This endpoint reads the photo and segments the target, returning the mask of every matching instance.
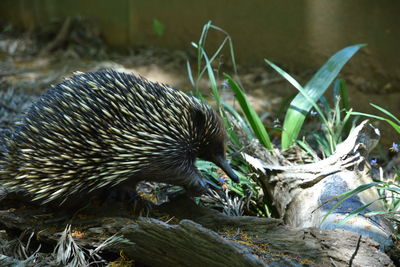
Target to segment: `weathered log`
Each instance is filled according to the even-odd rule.
[[[79,245],[88,249],[96,248],[107,239],[116,234],[130,242],[117,243],[102,250],[106,254],[118,255],[122,249],[127,257],[136,261],[152,266],[261,266],[266,263],[276,266],[292,266],[296,265],[319,266],[357,266],[394,266],[388,256],[379,250],[379,244],[370,239],[348,231],[338,229],[330,230],[325,230],[314,228],[297,229],[283,225],[280,220],[274,219],[240,216],[236,217],[227,216],[213,210],[196,205],[194,201],[184,196],[179,196],[153,212],[169,215],[165,218],[169,223],[162,222],[159,220],[142,218],[137,220],[131,217],[101,217],[101,207],[96,211],[97,217],[78,216],[71,222],[73,231],[79,233],[73,237]],[[60,237],[60,233],[66,225],[60,225],[45,223],[41,216],[36,216],[44,211],[30,208],[4,210],[0,212],[0,228],[14,234],[28,230],[35,232],[35,244],[31,246],[36,249],[39,242],[44,247],[54,247]]]
[[[391,224],[382,217],[366,217],[362,215],[372,210],[383,210],[383,206],[377,200],[357,216],[343,224],[339,222],[351,212],[379,198],[376,190],[370,189],[348,199],[340,205],[321,223],[324,217],[337,200],[329,201],[344,192],[354,189],[363,184],[372,183],[369,165],[366,160],[369,152],[374,148],[380,138],[379,131],[372,126],[366,120],[352,131],[348,138],[342,143],[338,145],[334,154],[327,158],[315,163],[300,165],[293,165],[281,155],[278,150],[271,151],[263,150],[258,147],[253,150],[253,157],[245,154],[244,156],[247,160],[258,172],[259,176],[278,211],[286,224],[295,227],[319,227],[327,229],[341,228],[371,237],[384,246],[390,245]]]
[[[177,225],[171,225],[152,219],[146,220],[139,220],[137,225],[126,226],[122,231],[123,236],[135,242],[136,246],[130,251],[126,251],[127,254],[132,253],[133,257],[138,260],[152,266],[239,266],[264,266],[264,263],[253,255],[251,248],[225,239],[213,231],[203,227],[189,220],[183,220]]]

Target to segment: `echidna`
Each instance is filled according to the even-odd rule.
[[[134,188],[138,182],[145,180],[184,186],[190,195],[201,195],[208,187],[195,166],[195,159],[199,158],[213,162],[223,170],[236,183],[238,178],[227,162],[225,156],[225,134],[223,124],[219,116],[211,107],[195,98],[165,85],[151,82],[141,77],[113,71],[89,73],[79,73],[50,88],[31,108],[6,143],[6,150],[2,157],[1,179],[4,186],[11,189],[22,189],[44,204],[51,201],[63,202],[75,196],[85,194],[102,189],[108,189],[117,186]]]

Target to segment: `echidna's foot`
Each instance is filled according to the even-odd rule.
[[[103,189],[101,197],[103,201],[101,202],[126,202],[135,199],[137,196],[136,188],[136,184],[132,185],[124,183],[119,185],[112,188]]]
[[[112,190],[106,194],[105,200],[106,202],[115,201],[119,202],[130,201],[134,199],[139,196],[138,195],[137,192],[132,190],[116,189],[114,190]]]
[[[103,202],[104,205],[108,205],[112,207],[121,206],[125,206],[127,204],[132,207],[134,215],[143,216],[148,216],[149,212],[156,206],[152,202],[147,200],[143,198],[135,191],[131,188],[125,187],[119,187],[107,192]]]
[[[196,179],[191,183],[189,185],[185,186],[188,196],[193,197],[201,196],[202,195],[206,193],[209,189],[208,190],[207,180],[206,180],[203,178],[199,178],[197,179]]]
[[[134,214],[139,216],[148,217],[150,213],[156,206],[157,205],[150,201],[145,199],[138,195],[137,194],[135,198],[130,200],[130,202],[132,205]]]

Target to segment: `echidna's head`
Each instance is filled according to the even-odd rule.
[[[226,137],[225,128],[223,123],[221,119],[214,110],[208,109],[205,115],[202,111],[200,115],[194,116],[196,123],[202,124],[201,131],[202,131],[201,138],[202,142],[199,148],[198,154],[198,158],[212,162],[222,169],[228,176],[231,180],[237,183],[239,181],[238,177],[234,172],[229,164],[226,159]]]
[[[199,154],[199,158],[212,162],[222,169],[228,176],[231,180],[237,183],[239,182],[238,176],[236,175],[229,164],[226,159],[226,145],[224,136],[221,136],[221,138],[217,138],[215,139],[206,146],[201,149]]]

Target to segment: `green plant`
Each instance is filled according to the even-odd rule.
[[[378,181],[367,184],[361,185],[354,189],[343,193],[328,200],[326,203],[334,200],[338,200],[329,210],[324,216],[321,222],[322,224],[328,216],[342,203],[351,197],[356,195],[364,191],[372,188],[376,188],[379,193],[380,197],[352,211],[342,220],[339,222],[342,224],[357,216],[370,206],[377,201],[382,201],[386,210],[376,211],[372,211],[364,213],[363,212],[363,216],[369,217],[379,215],[384,215],[388,218],[398,223],[400,223],[399,215],[400,211],[400,186],[398,182],[391,182]],[[397,173],[397,181],[399,181],[399,173]]]
[[[321,98],[332,82],[336,78],[340,71],[347,62],[363,45],[355,45],[344,48],[331,57],[318,71],[307,84],[303,87],[291,76],[269,60],[265,59],[265,62],[291,83],[299,92],[297,96],[292,101],[284,119],[282,137],[281,143],[282,149],[287,149],[296,141],[305,119],[311,108],[314,108],[317,112],[323,124],[328,125],[328,120],[317,104],[317,101]],[[327,130],[331,132],[327,135],[332,138],[327,139],[332,150],[335,146],[332,129],[328,127]]]
[[[160,22],[157,18],[154,18],[153,21],[153,29],[154,33],[155,33],[159,36],[163,36],[164,34],[165,28],[164,24]]]
[[[388,218],[400,224],[399,214],[400,214],[400,171],[395,168],[396,176],[392,181],[376,181],[372,183],[360,186],[353,190],[344,193],[336,197],[338,201],[327,213],[324,217],[323,220],[340,204],[347,199],[361,192],[371,188],[376,188],[380,196],[379,198],[349,213],[349,215],[340,223],[344,223],[361,213],[376,201],[381,201],[385,207],[386,210],[369,212],[364,214],[364,216],[384,215]],[[391,125],[400,134],[400,120],[390,112],[383,108],[373,104],[370,105],[388,116],[389,118],[365,113],[348,111],[348,115],[364,116],[384,121]],[[393,143],[392,150],[397,153],[400,153],[398,144]],[[371,165],[375,165],[372,162]],[[400,238],[399,234],[397,238]],[[328,201],[334,200],[332,199]]]
[[[232,40],[228,33],[220,28],[213,25],[210,21],[204,26],[198,43],[192,43],[192,46],[196,48],[197,52],[197,61],[193,72],[189,60],[187,63],[187,68],[189,79],[193,87],[193,94],[199,98],[205,100],[204,96],[200,92],[200,81],[207,76],[211,90],[211,95],[223,119],[227,130],[230,143],[229,150],[238,152],[244,147],[234,130],[231,121],[227,118],[231,117],[234,118],[246,135],[249,140],[253,139],[253,134],[250,129],[249,125],[233,107],[221,99],[220,91],[236,85],[238,87],[237,82],[232,79],[229,75],[223,76],[227,78],[227,82],[218,83],[219,74],[218,70],[213,67],[214,63],[223,50],[226,45],[228,45],[230,56],[232,62],[234,75],[237,76],[237,70],[233,48]],[[199,169],[204,175],[208,177],[212,186],[218,188],[227,185],[230,191],[240,196],[242,201],[248,203],[252,203],[250,208],[256,213],[263,216],[270,216],[267,204],[260,206],[256,205],[258,198],[264,195],[257,183],[258,181],[250,179],[246,177],[251,173],[250,169],[239,155],[239,153],[232,154],[232,160],[235,170],[239,177],[240,183],[235,185],[230,181],[221,180],[219,176],[216,172],[216,167],[212,164],[199,160],[196,164]],[[223,34],[224,38],[222,42],[213,53],[209,56],[205,48],[207,37],[210,29]],[[243,93],[241,99],[237,98],[240,105],[243,102],[247,103],[248,110],[253,110],[252,114],[258,121],[260,131],[266,132],[264,127],[253,109],[248,103]],[[246,193],[249,189],[252,193]]]
[[[224,74],[224,76],[227,80],[231,88],[234,92],[236,96],[236,100],[239,102],[240,106],[256,136],[263,146],[264,146],[268,149],[272,149],[272,144],[270,140],[269,136],[260,118],[250,104],[247,99],[245,94],[239,86],[228,74]]]
[[[325,155],[331,154],[334,150],[337,143],[341,141],[343,130],[349,128],[349,115],[345,114],[342,119],[342,111],[348,111],[348,102],[347,95],[343,81],[338,80],[334,90],[336,96],[333,110],[326,104],[324,113],[317,104],[318,101],[324,101],[323,95],[345,64],[363,45],[354,45],[343,49],[338,52],[327,61],[305,86],[303,87],[292,77],[276,65],[266,59],[265,62],[291,83],[299,92],[290,103],[283,125],[282,144],[283,149],[288,148],[296,141],[306,116],[312,108],[316,110],[322,123],[327,126],[321,135],[316,135],[320,147],[322,147]],[[230,115],[236,118],[241,117],[229,105],[221,100],[218,83],[218,72],[213,67],[213,63],[227,43],[233,65],[235,78],[237,73],[232,40],[228,33],[208,22],[203,28],[199,41],[192,44],[197,50],[196,76],[193,73],[190,65],[187,61],[187,69],[189,77],[194,89],[194,94],[200,98],[204,99],[199,90],[199,81],[207,74],[213,98],[223,118],[228,134],[233,146],[240,149],[242,145],[233,128],[232,124],[228,118]],[[268,134],[261,120],[255,111],[250,105],[240,83],[227,74],[223,74],[229,86],[233,91],[246,119],[247,123],[242,119],[239,120],[250,140],[254,134],[263,146],[269,149],[273,147]],[[221,33],[226,37],[210,58],[205,49],[207,35],[211,29]],[[300,141],[300,145],[311,153],[313,149],[305,143]],[[237,193],[243,195],[243,191],[231,185]],[[345,100],[339,102],[339,95]],[[237,159],[242,165],[246,164]],[[252,133],[247,129],[252,128]],[[222,86],[222,90],[227,86]]]
[[[396,176],[393,181],[378,181],[360,186],[352,190],[343,193],[327,201],[327,202],[337,200],[337,203],[331,207],[324,217],[322,223],[327,217],[333,211],[343,202],[351,197],[371,188],[375,188],[377,191],[380,197],[349,213],[340,223],[343,224],[363,212],[376,201],[381,201],[385,208],[385,210],[363,213],[364,216],[370,216],[383,215],[392,220],[400,224],[399,213],[400,215],[400,172],[396,169]],[[370,104],[375,108],[390,117],[391,119],[375,115],[365,113],[348,111],[347,115],[365,116],[371,118],[379,119],[388,123],[400,134],[400,120],[390,112],[383,108],[373,104]],[[393,143],[392,149],[396,152],[400,152],[397,144]],[[371,165],[375,165],[375,160],[371,160]],[[400,235],[398,235],[399,239]]]
[[[326,126],[325,130],[325,137],[322,139],[316,136],[319,140],[319,144],[323,147],[326,155],[330,155],[335,149],[337,144],[341,139],[343,130],[349,131],[349,115],[344,115],[343,120],[341,116],[342,109],[348,111],[348,101],[346,89],[342,80],[338,80],[336,86],[335,107],[324,113],[316,102],[323,100],[323,95],[346,63],[363,45],[352,45],[341,50],[331,57],[318,71],[307,84],[303,87],[290,75],[269,60],[264,61],[274,69],[294,86],[299,92],[291,102],[285,116],[281,143],[282,149],[287,149],[296,141],[304,122],[305,118],[313,107],[316,111],[322,124]],[[243,112],[255,135],[266,148],[271,149],[272,145],[268,134],[261,120],[249,104],[243,91],[239,85],[228,74],[223,75],[228,81],[231,88],[236,93],[236,98],[241,107]],[[343,97],[342,108],[341,110],[339,96]],[[304,149],[306,144],[300,141]]]
[[[199,89],[199,83],[206,73],[207,74],[213,98],[221,115],[222,116],[230,139],[233,144],[238,147],[242,146],[238,137],[234,131],[231,122],[227,118],[226,112],[224,108],[227,104],[222,102],[220,95],[217,81],[218,75],[214,70],[212,65],[226,44],[228,44],[234,71],[235,74],[237,74],[236,64],[233,49],[233,45],[232,40],[228,33],[220,28],[215,26],[209,21],[203,28],[199,41],[196,43],[192,42],[192,46],[196,48],[197,50],[196,75],[194,77],[189,61],[187,61],[187,70],[189,79],[194,89],[194,95],[204,100],[204,98]],[[209,30],[214,30],[223,34],[225,38],[210,58],[206,52],[205,46]]]
[[[343,79],[336,79],[334,83],[333,92],[333,107],[330,106],[328,101],[323,95],[319,101],[319,105],[323,114],[326,119],[326,124],[321,123],[320,129],[316,131],[312,131],[311,135],[323,157],[326,157],[332,154],[336,150],[336,145],[343,141],[343,140],[349,133],[354,126],[355,120],[350,120],[351,116],[348,104],[347,90]],[[304,140],[297,140],[296,143],[317,160],[318,158],[314,151],[316,151]],[[309,114],[317,114],[312,109]]]
[[[375,115],[365,113],[357,112],[348,112],[352,115],[360,115],[385,121],[391,125],[400,135],[400,120],[390,112],[383,108],[378,106],[371,103],[370,105],[377,109],[383,113],[387,115],[393,119],[390,119],[383,117]]]

